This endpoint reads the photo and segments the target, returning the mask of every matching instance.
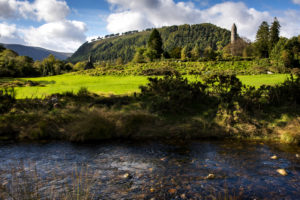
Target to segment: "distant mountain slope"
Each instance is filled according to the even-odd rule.
[[[151,30],[119,36],[117,36],[88,43],[89,42],[84,43],[72,56],[69,60],[72,62],[87,60],[90,55],[94,60],[101,61],[114,60],[120,57],[126,62],[130,61],[133,57],[137,46],[138,47],[146,46]],[[164,50],[169,51],[176,47],[182,47],[187,46],[194,47],[195,45],[199,45],[200,49],[204,50],[207,46],[211,46],[213,49],[217,49],[217,42],[221,41],[223,46],[227,45],[230,41],[230,37],[231,35],[230,31],[216,26],[212,24],[206,24],[186,25],[174,26],[159,28],[158,30],[160,33],[163,40],[164,46]]]
[[[55,56],[57,59],[64,60],[71,56],[73,54],[71,53],[67,53],[57,52],[45,49],[38,47],[33,47],[15,44],[0,44],[3,46],[8,49],[10,49],[16,52],[21,56],[27,56],[32,58],[35,60],[42,60],[47,57],[51,54]]]

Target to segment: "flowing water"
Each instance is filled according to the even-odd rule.
[[[97,145],[78,145],[67,143],[29,144],[0,144],[0,183],[10,190],[17,186],[14,182],[15,177],[21,176],[19,171],[20,167],[33,183],[35,179],[30,179],[30,172],[39,178],[39,183],[45,187],[52,187],[52,192],[57,193],[61,192],[67,184],[73,184],[79,176],[81,181],[79,185],[83,188],[88,186],[93,199],[215,199],[225,199],[229,197],[233,199],[300,199],[300,148],[295,146],[268,144],[257,142],[235,142],[229,141],[223,142],[201,141],[195,141],[177,145],[168,143],[152,142],[137,143],[125,142],[104,143]],[[281,168],[288,174],[284,176],[276,171]]]

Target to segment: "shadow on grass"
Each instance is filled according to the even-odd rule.
[[[0,87],[4,88],[15,87],[34,87],[36,86],[41,87],[45,87],[47,85],[54,84],[57,82],[55,81],[38,81],[26,80],[19,78],[0,78]]]

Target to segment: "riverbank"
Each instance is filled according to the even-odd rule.
[[[220,94],[217,94],[212,83],[207,94],[206,86],[196,82],[190,83],[182,78],[167,77],[163,79],[151,79],[147,87],[141,87],[141,94],[105,97],[94,94],[83,88],[77,93],[69,92],[52,95],[44,99],[21,99],[17,100],[7,94],[2,103],[0,121],[0,140],[31,141],[40,141],[59,140],[77,142],[93,142],[118,139],[139,140],[170,140],[217,139],[221,140],[232,138],[251,140],[264,140],[296,144],[300,144],[300,107],[296,99],[292,99],[294,92],[288,90],[297,91],[298,81],[286,82],[281,86],[258,89],[252,88],[237,90],[243,87],[238,80],[231,77],[218,77],[226,86],[228,81],[233,84],[222,88],[218,83],[217,88]],[[243,92],[243,95],[237,93]]]

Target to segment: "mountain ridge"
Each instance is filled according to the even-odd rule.
[[[2,46],[8,49],[10,49],[14,51],[20,55],[21,56],[27,56],[33,58],[33,60],[42,60],[47,57],[51,54],[55,56],[56,58],[61,60],[65,60],[71,56],[72,56],[73,53],[71,53],[59,52],[43,48],[39,47],[28,46],[19,44],[6,44],[0,43]]]

